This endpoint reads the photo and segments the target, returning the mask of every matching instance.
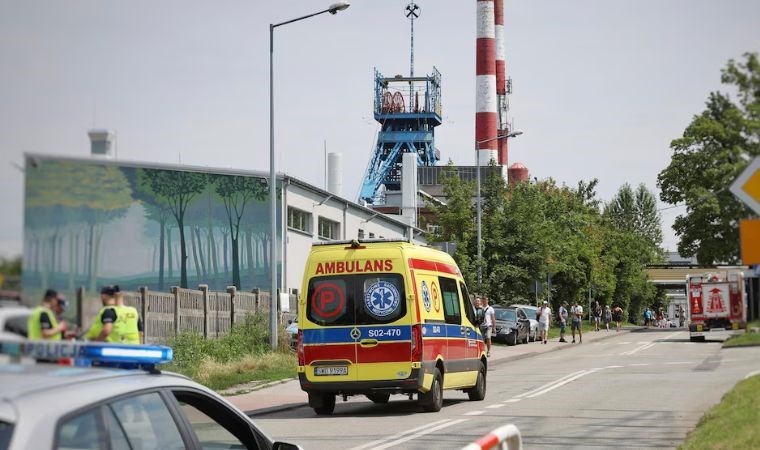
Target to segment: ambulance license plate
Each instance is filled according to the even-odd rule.
[[[700,324],[699,323],[696,327],[696,331],[701,332],[703,330],[703,326]]]
[[[346,375],[348,374],[348,366],[321,366],[314,369],[314,374],[318,376]]]

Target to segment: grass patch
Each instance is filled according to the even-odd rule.
[[[549,339],[558,339],[560,335],[560,328],[559,324],[553,323],[549,329],[548,335]],[[594,325],[589,323],[586,319],[582,323],[581,329],[583,334],[591,333],[595,332],[594,329]],[[566,332],[565,336],[566,340],[572,340],[571,324],[569,320],[566,327]],[[600,332],[605,332],[604,324],[602,323],[600,326]],[[614,332],[615,327],[613,322],[611,323],[610,332]]]
[[[715,449],[742,449],[757,448],[760,437],[760,376],[755,376],[740,382],[722,398],[721,402],[709,410],[700,420],[695,430],[691,431],[683,443],[678,450]]]
[[[760,346],[760,333],[755,333],[748,331],[753,328],[760,328],[760,321],[756,321],[748,324],[746,333],[744,333],[732,336],[723,343],[723,348],[754,346]]]
[[[243,323],[235,325],[228,334],[218,339],[206,339],[197,333],[182,333],[168,343],[174,349],[174,362],[165,369],[182,374],[217,391],[252,381],[269,381],[295,377],[297,369],[296,356],[288,349],[288,338],[284,335],[279,337],[280,348],[273,352],[269,346],[268,331],[268,318],[263,315],[249,315]]]

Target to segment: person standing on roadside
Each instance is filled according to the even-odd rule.
[[[487,349],[487,357],[490,357],[490,353],[492,341],[492,337],[493,331],[495,324],[495,312],[493,308],[489,304],[489,300],[487,296],[482,296],[483,318],[483,335],[484,339]]]
[[[543,344],[547,344],[549,325],[550,327],[551,314],[551,310],[549,306],[548,301],[544,301],[542,306],[539,311],[539,327],[541,334],[541,339],[543,340]]]
[[[568,318],[567,302],[562,302],[561,306],[560,304],[558,315],[560,324],[560,337],[559,342],[566,343],[565,337],[567,320]]]
[[[583,309],[580,305],[576,299],[573,307],[571,309],[571,329],[573,338],[572,343],[575,343],[575,333],[577,329],[579,338],[579,343],[582,343],[582,333],[581,326],[583,313]]]
[[[598,301],[595,301],[595,303],[593,307],[593,320],[595,328],[595,331],[600,331],[600,325],[602,314],[602,309]]]
[[[622,308],[618,305],[613,310],[613,314],[612,312],[613,319],[616,323],[616,331],[618,332],[620,331],[621,323],[623,319],[623,312]]]
[[[612,312],[609,306],[610,305],[606,305],[603,314],[603,319],[606,331],[610,331],[610,323],[612,320]]]
[[[55,290],[49,289],[45,293],[41,305],[34,308],[31,313],[27,321],[28,330],[27,335],[28,339],[33,340],[61,340],[63,334],[68,328],[67,322],[63,320],[59,321],[56,316],[55,309],[59,308],[58,301],[58,294]]]
[[[118,317],[115,295],[116,291],[114,286],[106,286],[101,289],[101,299],[103,307],[98,312],[89,330],[85,335],[86,339],[91,341],[108,342],[121,342],[121,334],[117,328],[120,323],[117,323]]]
[[[137,309],[124,303],[124,295],[117,284],[114,288],[114,295],[120,327],[118,327],[121,333],[121,343],[128,344],[138,345],[142,343],[144,338],[142,318],[139,315]]]

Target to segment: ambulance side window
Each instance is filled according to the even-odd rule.
[[[465,310],[465,314],[468,319],[473,326],[476,322],[476,318],[474,308],[470,299],[470,297],[465,284],[460,281],[459,284]]]
[[[439,283],[443,300],[445,322],[449,324],[461,324],[461,314],[459,293],[456,280],[448,278],[439,277]]]

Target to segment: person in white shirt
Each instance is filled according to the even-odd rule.
[[[560,331],[560,337],[559,342],[566,343],[565,337],[566,331],[566,324],[569,314],[567,308],[567,303],[563,301],[559,309]]]
[[[493,329],[495,324],[495,312],[493,308],[489,304],[488,297],[483,295],[482,299],[483,311],[483,319],[482,330],[484,339],[487,349],[487,357],[490,357],[491,346]]]
[[[583,309],[576,300],[573,307],[571,309],[571,314],[572,318],[571,325],[572,334],[573,338],[572,343],[575,343],[575,333],[577,328],[579,339],[579,343],[582,343],[582,335],[581,326],[583,313]]]
[[[549,325],[550,327],[551,310],[548,301],[544,301],[542,306],[539,311],[539,327],[541,334],[541,338],[544,344],[547,344]]]

